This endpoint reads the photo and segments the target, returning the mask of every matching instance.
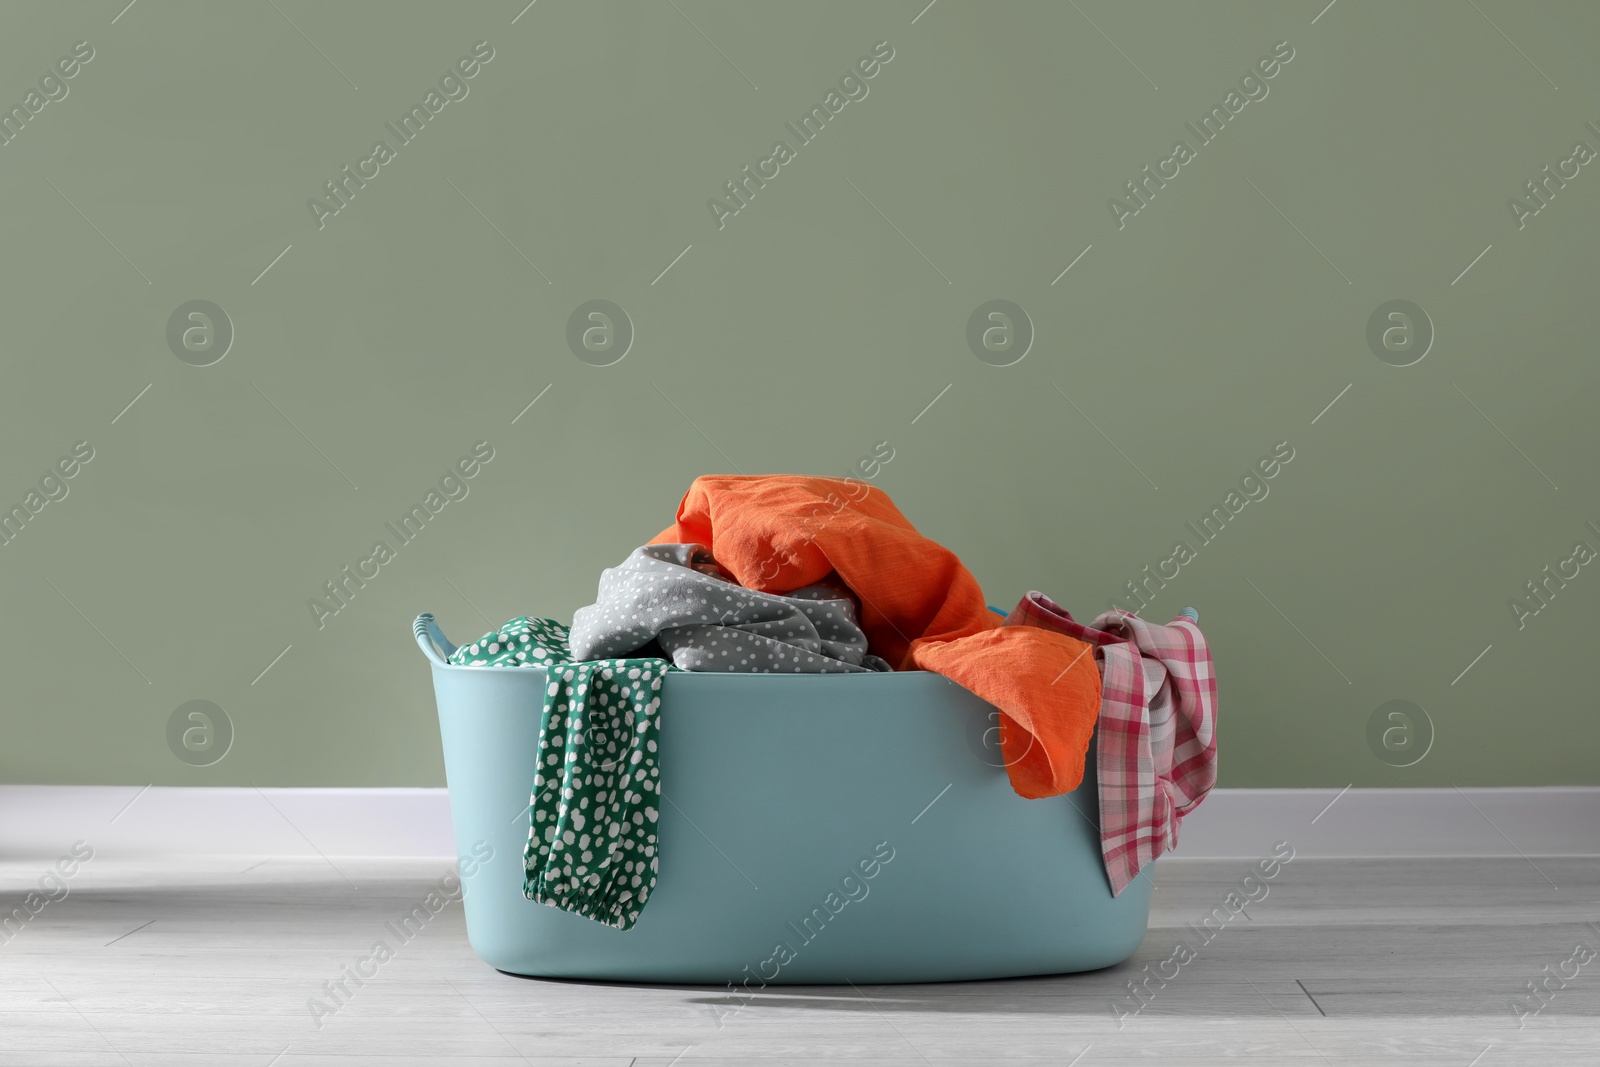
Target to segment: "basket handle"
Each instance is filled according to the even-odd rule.
[[[432,613],[424,612],[417,617],[413,625],[415,639],[425,655],[437,666],[448,666],[448,658],[457,650],[457,646],[449,641],[437,624]]]

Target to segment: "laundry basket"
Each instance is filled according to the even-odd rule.
[[[1012,791],[998,750],[996,709],[939,675],[926,672],[781,675],[671,673],[663,683],[659,761],[662,787],[659,881],[634,928],[625,932],[528,900],[523,894],[523,859],[545,675],[539,668],[453,666],[446,661],[455,648],[428,613],[414,622],[415,637],[432,666],[457,850],[465,858],[464,909],[470,943],[483,960],[504,972],[552,977],[714,984],[928,982],[1068,972],[1107,967],[1130,957],[1145,935],[1149,908],[1149,869],[1113,899],[1100,856],[1094,749],[1080,788],[1066,796],[1026,801]]]

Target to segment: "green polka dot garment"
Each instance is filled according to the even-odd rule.
[[[675,668],[662,658],[572,661],[567,627],[553,620],[520,617],[455,652],[449,660],[457,665],[543,667],[547,674],[538,745],[538,764],[530,800],[530,832],[525,852],[525,896],[626,931],[634,925],[656,884],[658,869],[660,691],[664,675]]]

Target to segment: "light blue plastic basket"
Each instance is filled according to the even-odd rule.
[[[975,979],[1080,971],[1110,966],[1129,958],[1145,936],[1149,907],[1148,870],[1114,900],[1100,858],[1094,749],[1080,788],[1068,796],[1026,801],[1012,792],[995,743],[998,711],[940,675],[924,672],[848,675],[671,674],[663,686],[660,765],[662,789],[659,884],[634,929],[623,932],[524,898],[523,853],[545,674],[540,668],[458,667],[445,662],[455,647],[427,613],[414,622],[415,637],[432,664],[457,850],[463,857],[493,855],[464,881],[468,936],[478,956],[501,971],[536,976],[681,983],[888,983]]]

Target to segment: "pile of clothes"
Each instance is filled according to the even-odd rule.
[[[597,602],[576,612],[570,630],[555,620],[519,618],[455,652],[453,664],[543,667],[547,676],[525,861],[528,897],[627,930],[637,921],[659,873],[658,821],[663,797],[657,760],[662,682],[676,670],[755,673],[846,673],[918,669],[940,673],[1001,710],[1000,745],[1012,786],[1024,798],[1054,797],[1079,787],[1097,721],[1102,850],[1113,894],[1119,893],[1159,854],[1175,844],[1179,824],[1216,782],[1216,685],[1208,648],[1192,614],[1159,626],[1124,612],[1107,612],[1086,627],[1042,594],[1032,592],[1003,620],[987,606],[976,580],[951,551],[919,534],[881,490],[860,481],[799,476],[709,476],[696,479],[680,504],[675,523],[602,575]]]

